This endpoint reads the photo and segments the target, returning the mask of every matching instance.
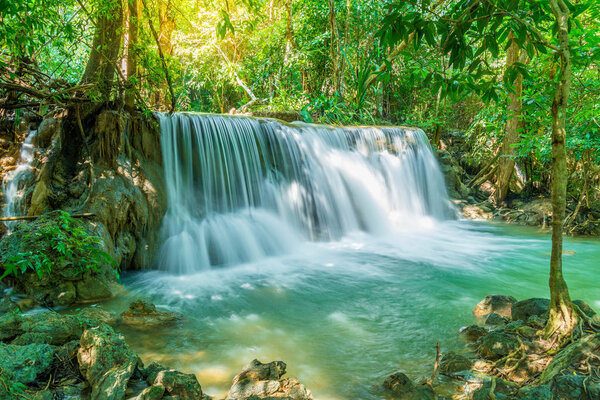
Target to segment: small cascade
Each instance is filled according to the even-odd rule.
[[[363,231],[373,235],[391,234],[398,229],[409,229],[421,221],[453,218],[454,214],[437,161],[422,130],[413,128],[387,127],[330,127],[299,123],[287,124],[273,120],[231,116],[180,113],[171,115],[159,114],[165,175],[168,191],[168,210],[163,222],[164,243],[159,262],[161,268],[178,273],[188,273],[217,266],[232,265],[290,251],[300,242],[336,240],[353,231]]]
[[[7,173],[4,177],[2,184],[2,188],[6,204],[2,211],[3,217],[10,217],[24,214],[24,210],[22,209],[24,196],[25,184],[32,176],[32,163],[34,159],[34,151],[33,140],[38,131],[31,130],[22,145],[20,152],[20,162],[14,170]],[[10,222],[6,225],[10,228],[11,224]]]

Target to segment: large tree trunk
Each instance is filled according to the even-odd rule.
[[[547,337],[557,334],[563,336],[569,334],[576,325],[577,317],[573,312],[572,305],[568,289],[562,273],[562,259],[563,239],[562,234],[565,215],[567,188],[566,129],[566,114],[571,82],[571,59],[568,28],[569,20],[569,10],[563,0],[550,0],[550,4],[558,25],[558,33],[561,62],[561,76],[555,92],[552,107],[552,204],[553,208],[552,223],[552,247],[549,284],[551,297],[549,319],[544,332]]]
[[[134,108],[135,102],[135,91],[138,84],[137,71],[137,56],[138,34],[140,14],[140,9],[138,4],[138,0],[128,0],[128,29],[127,58],[127,86],[125,94],[125,104],[130,110]]]
[[[509,184],[512,177],[515,166],[514,152],[514,146],[518,140],[518,129],[520,125],[522,110],[522,103],[523,79],[522,74],[518,75],[513,83],[513,89],[508,95],[508,106],[507,110],[508,118],[506,125],[505,130],[501,153],[499,160],[495,197],[497,204],[502,204],[507,196],[509,188]],[[505,74],[519,61],[520,51],[513,32],[511,31],[507,40],[513,41],[507,51]]]
[[[111,4],[111,9],[103,9],[99,11],[97,19],[95,23],[95,33],[91,50],[86,68],[82,78],[82,83],[96,83],[99,91],[102,97],[103,101],[109,101],[111,91],[113,87],[114,74],[117,67],[118,58],[123,32],[123,10],[121,0],[116,0],[106,4]]]

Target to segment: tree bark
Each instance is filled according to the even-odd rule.
[[[100,9],[98,17],[92,47],[82,79],[82,83],[95,83],[102,97],[103,101],[109,101],[116,69],[123,31],[123,9],[121,0],[117,0],[106,4],[112,5],[109,9]]]
[[[577,317],[574,313],[567,285],[563,277],[562,266],[563,236],[562,236],[566,205],[567,185],[566,132],[566,115],[571,83],[571,55],[568,29],[570,12],[563,0],[550,0],[550,4],[557,23],[561,64],[560,73],[560,78],[555,91],[552,107],[552,204],[553,208],[552,221],[552,247],[549,284],[551,297],[550,302],[549,318],[543,334],[548,337],[557,334],[562,337],[570,333],[576,325]]]
[[[138,0],[128,0],[128,34],[129,36],[127,46],[127,85],[125,95],[125,104],[128,109],[133,109],[135,104],[135,89],[138,83],[137,74],[137,53],[139,21],[140,15],[139,10]]]
[[[520,123],[522,112],[523,75],[519,74],[513,83],[513,89],[508,95],[508,105],[507,109],[508,119],[506,124],[501,153],[499,160],[498,172],[496,186],[495,198],[498,205],[502,204],[506,198],[509,190],[509,184],[515,168],[514,147],[518,140],[518,130]],[[507,51],[505,74],[519,61],[520,53],[520,49],[515,39],[515,34],[511,30],[507,40],[512,41],[510,46]]]

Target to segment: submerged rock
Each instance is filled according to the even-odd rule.
[[[182,319],[183,315],[180,313],[157,310],[154,304],[148,301],[140,299],[133,302],[129,305],[129,310],[122,313],[119,318],[119,322],[125,325],[139,329],[153,329],[174,323]]]
[[[483,300],[478,303],[473,310],[473,314],[477,317],[483,318],[492,313],[495,313],[504,318],[511,318],[513,304],[517,302],[515,298],[511,296],[499,295],[495,294],[486,296]]]
[[[512,308],[512,320],[521,320],[526,323],[530,317],[535,316],[541,316],[549,311],[549,299],[539,298],[531,298],[515,303]]]
[[[282,378],[286,371],[286,364],[281,361],[276,361],[264,364],[255,359],[242,370],[233,380],[233,384],[227,395],[226,400],[246,400],[256,397],[260,399],[271,398],[284,398],[288,400],[313,400],[312,393],[295,378]]]
[[[50,366],[52,362],[54,353],[50,345],[44,344],[31,344],[22,346],[9,344],[0,343],[0,368],[2,372],[2,376],[19,383],[26,384],[34,382],[38,376],[44,373]]]
[[[127,346],[122,336],[116,333],[108,325],[102,325],[97,327],[86,329],[80,339],[80,347],[77,357],[81,373],[91,385],[92,389],[91,400],[123,399],[129,381],[136,367],[141,364],[139,357]]]

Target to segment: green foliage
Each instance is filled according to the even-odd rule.
[[[28,273],[35,273],[40,279],[50,275],[56,266],[67,266],[73,269],[75,276],[90,272],[97,273],[103,265],[109,264],[115,268],[115,274],[119,277],[117,265],[110,255],[99,248],[102,242],[100,237],[88,234],[83,225],[80,221],[72,217],[67,212],[59,211],[55,217],[40,217],[35,226],[27,224],[24,228],[23,237],[24,241],[34,241],[44,246],[35,250],[22,252],[7,258],[7,262],[3,264],[4,271],[0,278],[1,279],[11,275],[15,277]]]

